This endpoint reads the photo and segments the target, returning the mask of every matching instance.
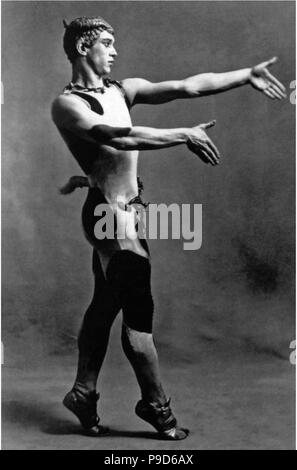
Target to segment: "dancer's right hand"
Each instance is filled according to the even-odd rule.
[[[217,148],[210,138],[207,135],[205,131],[207,129],[214,126],[217,121],[214,120],[207,123],[199,125],[189,129],[189,134],[187,142],[187,146],[191,152],[195,153],[205,164],[211,163],[213,165],[219,164],[220,154]]]

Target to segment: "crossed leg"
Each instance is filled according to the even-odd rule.
[[[95,283],[93,298],[85,314],[79,336],[78,341],[79,356],[77,373],[74,388],[84,391],[91,392],[96,390],[97,380],[106,354],[111,328],[114,321],[121,308],[120,299],[112,289],[110,284],[106,279],[100,261],[98,254],[94,248],[93,253],[93,270]]]
[[[142,399],[147,402],[158,403],[162,405],[166,402],[166,397],[162,387],[159,366],[158,355],[154,343],[152,333],[140,332],[130,328],[123,323],[121,336],[123,349],[135,373],[141,392]]]
[[[83,214],[84,228],[88,239],[94,247],[93,258],[93,270],[95,278],[95,287],[93,299],[85,315],[79,337],[79,355],[77,376],[71,394],[64,404],[78,416],[85,428],[91,429],[92,435],[102,434],[100,427],[95,405],[98,398],[96,387],[98,376],[106,353],[111,327],[120,309],[123,310],[122,345],[125,353],[133,368],[141,390],[142,400],[136,405],[136,414],[151,424],[161,433],[171,439],[183,439],[188,435],[187,431],[177,427],[176,420],[172,413],[162,387],[160,374],[158,357],[152,336],[153,303],[151,293],[150,280],[151,272],[147,243],[138,239],[124,243],[114,249],[114,242],[105,244],[94,240],[94,212],[93,205],[96,200],[86,205]],[[90,415],[88,405],[91,401],[92,406]],[[79,396],[80,404],[74,402]]]
[[[166,399],[162,386],[157,352],[153,340],[152,327],[153,304],[150,289],[150,266],[147,260],[139,260],[146,266],[146,270],[131,269],[131,262],[140,256],[126,250],[116,253],[110,262],[107,280],[104,275],[97,252],[93,251],[93,269],[95,280],[95,287],[92,301],[86,312],[79,337],[79,354],[78,369],[74,387],[79,390],[90,392],[96,390],[97,379],[106,353],[111,327],[120,309],[123,309],[122,343],[123,349],[135,372],[141,390],[142,398],[147,401],[164,404]]]
[[[114,255],[109,264],[107,271],[107,278],[120,294],[123,313],[122,342],[124,351],[134,370],[141,390],[142,398],[137,404],[135,410],[137,415],[154,426],[163,438],[177,440],[187,438],[188,430],[177,427],[177,422],[170,408],[170,400],[167,401],[162,387],[157,352],[154,344],[152,332],[153,304],[150,281],[151,275],[150,261],[129,250],[122,250]]]

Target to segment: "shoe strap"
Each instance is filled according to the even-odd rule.
[[[156,416],[160,421],[159,422],[160,427],[162,431],[173,429],[177,425],[177,421],[171,410],[170,405],[171,399],[170,397],[164,405],[158,405],[151,403],[149,405]]]
[[[79,389],[75,388],[73,388],[72,391],[78,399],[78,400],[83,401],[91,402],[95,403],[99,400],[100,396],[100,394],[95,391],[88,392],[84,392]]]
[[[163,404],[165,405],[161,405],[153,403],[148,403],[149,406],[153,408],[153,410],[159,414],[164,414],[170,412],[171,414],[170,401],[171,403],[171,398],[170,398]]]

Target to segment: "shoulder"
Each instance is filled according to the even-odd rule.
[[[67,93],[62,93],[55,98],[52,103],[52,109],[55,110],[59,111],[60,110],[72,108],[77,106],[79,101],[78,99],[79,97],[73,94]]]
[[[145,88],[150,86],[151,84],[152,83],[147,80],[142,78],[129,78],[125,79],[120,82],[123,89],[131,105],[133,105],[135,100],[136,95],[142,90]]]
[[[61,125],[67,117],[84,110],[85,106],[84,102],[75,95],[68,93],[62,93],[53,100],[51,107],[51,112],[53,121],[58,125]]]
[[[136,94],[138,90],[143,87],[148,86],[152,83],[147,80],[142,78],[128,78],[126,79],[125,79],[120,82],[125,91],[125,92],[132,93]]]

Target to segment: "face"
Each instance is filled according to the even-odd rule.
[[[87,60],[93,69],[95,73],[101,76],[109,74],[112,66],[117,55],[114,45],[115,40],[113,35],[106,31],[103,31],[92,47],[87,50]]]

